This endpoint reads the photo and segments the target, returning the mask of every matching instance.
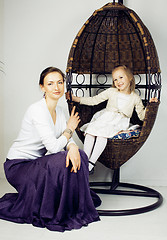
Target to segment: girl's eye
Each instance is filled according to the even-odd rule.
[[[53,84],[52,83],[48,83],[49,86]]]
[[[59,81],[61,82],[58,82],[58,84],[63,84],[63,81]]]

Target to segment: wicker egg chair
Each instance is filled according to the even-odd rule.
[[[108,168],[114,170],[111,182],[91,182],[90,185],[97,193],[152,197],[156,199],[154,203],[141,208],[120,210],[99,210],[99,215],[125,215],[136,214],[150,211],[160,206],[163,200],[161,194],[153,189],[139,185],[120,182],[120,167],[132,157],[142,146],[148,137],[154,124],[156,117],[160,100],[161,86],[161,76],[157,52],[152,38],[148,30],[136,13],[123,5],[123,1],[109,3],[94,12],[90,18],[86,22],[78,33],[72,45],[69,55],[67,66],[67,90],[78,96],[92,96],[111,86],[111,72],[114,67],[121,64],[126,65],[131,68],[136,79],[136,89],[141,97],[145,106],[147,106],[145,118],[142,123],[138,118],[134,110],[131,122],[142,126],[140,135],[136,138],[132,138],[124,140],[117,140],[109,139],[106,148],[98,160]],[[75,104],[77,110],[80,115],[81,121],[76,131],[82,142],[84,141],[84,134],[80,130],[80,126],[90,121],[94,113],[105,107],[106,101],[96,106],[90,106],[82,105],[68,100],[69,112]],[[155,95],[159,100],[159,102],[149,103],[149,99]],[[131,191],[117,189],[118,186],[132,188]]]

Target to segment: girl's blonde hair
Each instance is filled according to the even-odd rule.
[[[125,65],[120,65],[116,66],[112,71],[112,74],[117,70],[120,68],[124,70],[126,75],[127,75],[128,79],[130,79],[130,93],[133,91],[135,91],[135,79],[133,74],[129,68]],[[113,87],[117,88],[116,87],[114,83],[114,80],[113,83]]]

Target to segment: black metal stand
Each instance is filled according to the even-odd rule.
[[[131,209],[117,210],[98,210],[99,215],[102,216],[115,216],[130,215],[144,213],[150,211],[151,211],[157,208],[162,204],[163,200],[163,198],[161,194],[155,190],[154,189],[139,185],[127,183],[121,183],[120,180],[120,169],[115,169],[114,172],[112,179],[112,182],[90,182],[90,185],[91,189],[97,193],[104,194],[120,195],[129,196],[148,197],[155,198],[156,202],[147,206],[138,208]],[[121,187],[131,189],[135,189],[135,191],[133,190],[117,190],[117,187]],[[91,188],[93,187],[104,187],[102,188]],[[109,189],[103,188],[105,187],[109,187]]]

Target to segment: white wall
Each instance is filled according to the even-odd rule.
[[[2,162],[1,160],[4,155],[4,141],[3,126],[4,128],[3,119],[3,93],[4,73],[4,66],[3,61],[4,63],[3,45],[4,26],[3,16],[4,10],[3,6],[3,2],[4,1],[0,0],[0,170],[2,167]]]
[[[0,31],[4,26],[4,44],[3,48],[4,52],[5,76],[3,90],[3,104],[0,105],[3,124],[0,128],[1,136],[0,142],[1,150],[0,160],[1,164],[5,161],[5,157],[13,139],[17,137],[23,115],[27,107],[33,102],[41,98],[42,95],[38,86],[39,73],[45,68],[52,65],[60,68],[65,71],[69,51],[74,38],[84,23],[90,16],[94,10],[99,8],[106,4],[107,0],[72,0],[68,1],[48,0],[5,0],[1,1],[1,5],[4,1],[4,22],[1,18]],[[133,9],[140,17],[151,32],[157,48],[160,60],[163,80],[163,86],[161,102],[158,116],[152,132],[148,140],[138,153],[122,167],[122,179],[137,183],[142,183],[150,185],[167,185],[167,176],[166,172],[167,168],[166,153],[167,141],[164,133],[166,129],[167,107],[166,109],[167,98],[165,93],[167,89],[167,69],[165,69],[167,48],[165,45],[167,42],[166,19],[167,21],[166,12],[167,2],[164,0],[134,0],[124,0],[124,4],[128,7]],[[110,172],[102,167],[99,163],[94,178],[106,178]],[[68,115],[65,99],[62,99],[60,103]],[[3,170],[1,166],[0,172],[0,176],[3,176]],[[81,143],[76,136],[77,143],[82,147]]]

